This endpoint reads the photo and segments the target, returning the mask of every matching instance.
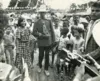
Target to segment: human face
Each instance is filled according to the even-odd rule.
[[[40,17],[44,19],[45,19],[45,16],[46,12],[40,12]]]
[[[55,22],[55,28],[58,28],[58,22]]]
[[[27,20],[27,21],[30,27],[32,24],[32,20],[28,19]]]
[[[25,27],[26,25],[25,18],[21,23],[22,27]]]
[[[80,32],[79,34],[78,30],[74,30],[74,36],[76,37],[80,37]]]

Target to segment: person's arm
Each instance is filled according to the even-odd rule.
[[[37,37],[41,36],[42,34],[38,32],[38,23],[36,22],[34,23],[33,34],[36,38]]]
[[[53,26],[52,21],[50,21],[50,25],[51,29],[52,38],[53,44],[55,41],[55,35]]]
[[[85,81],[100,81],[100,76],[95,77],[91,78],[90,78]]]
[[[84,51],[85,46],[85,42],[84,39],[81,43],[79,50],[83,53]]]
[[[85,62],[83,62],[83,64],[82,62],[80,66],[76,68],[75,74],[76,74],[73,80],[74,81],[81,81],[83,76],[84,76],[85,70]]]

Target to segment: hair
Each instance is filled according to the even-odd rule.
[[[18,22],[17,26],[22,26],[21,23],[23,22],[24,18],[20,17],[18,20]]]
[[[74,30],[77,30],[81,35],[84,31],[85,30],[81,28],[76,26],[73,26],[71,29],[73,36],[74,34]]]
[[[66,34],[70,31],[69,30],[68,28],[63,28],[61,31],[61,35],[68,35]]]

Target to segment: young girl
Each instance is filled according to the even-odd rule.
[[[18,28],[16,32],[16,56],[15,65],[19,70],[21,74],[23,72],[22,59],[23,57],[28,66],[28,70],[30,74],[31,72],[32,66],[31,62],[32,60],[31,59],[30,46],[29,47],[30,43],[30,40],[29,39],[30,33],[28,29],[24,27],[26,26],[25,19],[21,17],[21,18],[18,19]]]

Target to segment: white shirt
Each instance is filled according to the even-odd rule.
[[[79,49],[82,47],[84,47],[84,39],[82,37],[78,40],[77,41],[76,37],[73,37],[72,42],[73,40],[73,52],[77,53],[81,53]]]
[[[55,41],[58,42],[59,42],[60,38],[60,28],[56,28],[58,29],[54,29],[55,35]]]

